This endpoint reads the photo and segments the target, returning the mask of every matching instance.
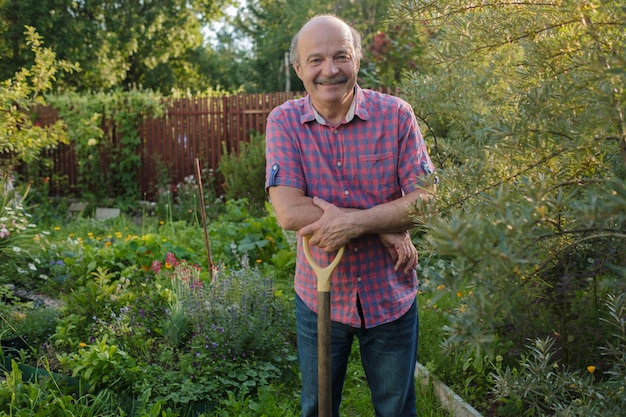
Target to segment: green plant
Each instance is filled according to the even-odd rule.
[[[43,306],[34,306],[31,301],[25,305],[13,306],[13,312],[8,316],[7,325],[12,329],[3,336],[6,338],[13,338],[18,337],[37,350],[45,343],[46,343],[55,331],[59,318],[60,310]]]
[[[141,141],[138,124],[146,117],[161,115],[164,109],[161,96],[153,92],[132,90],[127,92],[116,91],[109,93],[100,93],[88,95],[81,95],[69,92],[61,95],[49,95],[47,99],[50,105],[59,111],[59,116],[67,126],[69,135],[76,148],[81,191],[82,196],[98,203],[108,198],[116,198],[118,207],[127,210],[140,198],[136,175],[141,163],[141,157],[138,151]]]
[[[0,173],[5,174],[16,166],[22,161],[28,162],[36,159],[44,149],[54,146],[58,143],[68,142],[62,121],[58,121],[52,126],[44,127],[32,120],[28,113],[34,111],[38,105],[46,105],[42,93],[51,89],[56,73],[60,71],[71,72],[78,70],[77,66],[64,60],[57,60],[56,55],[52,49],[43,47],[42,38],[32,26],[26,26],[26,35],[27,43],[34,54],[34,64],[29,68],[22,68],[16,72],[14,78],[3,81],[0,85],[0,153],[9,157],[8,168],[4,166],[0,167]]]
[[[10,179],[6,176],[2,175],[0,179],[0,187],[2,187],[0,194],[0,259],[6,259],[11,256],[11,253],[18,252],[23,244],[33,238],[36,225],[31,222],[31,216],[24,207],[23,202],[28,193],[28,187],[21,193],[17,190],[13,189],[13,184],[7,184]],[[10,187],[8,192],[6,187]]]
[[[518,368],[499,371],[495,378],[494,390],[499,400],[503,404],[500,409],[501,415],[533,415],[588,416],[594,394],[593,387],[593,376],[590,371],[583,375],[576,371],[571,371],[564,365],[559,363],[555,356],[553,339],[548,338],[543,340],[538,339],[528,346],[529,353],[523,355]]]
[[[261,217],[254,217],[248,210],[248,203],[246,199],[240,200],[227,200],[226,205],[226,212],[220,216],[208,226],[214,263],[223,264],[229,267],[246,267],[249,263],[264,264],[271,263],[274,255],[281,250],[290,250],[290,245],[273,215],[267,214]],[[284,259],[288,264],[289,260],[285,257]]]
[[[251,209],[255,212],[263,210],[264,204],[267,199],[264,186],[265,178],[265,144],[264,135],[260,134],[251,135],[250,141],[241,143],[239,152],[227,149],[225,144],[223,144],[223,153],[220,159],[218,171],[224,179],[225,196],[227,200],[246,199],[249,201]]]
[[[91,394],[73,395],[75,391],[68,378],[51,372],[48,366],[44,366],[41,372],[34,374],[29,381],[25,374],[26,369],[21,367],[17,361],[13,360],[9,370],[4,372],[6,382],[0,385],[0,416],[23,417],[37,417],[79,415],[87,417],[123,415],[123,410],[119,407],[119,403],[112,398],[110,392],[102,391],[97,394]],[[155,417],[159,414],[154,413],[149,415]]]
[[[115,392],[124,393],[131,391],[136,377],[136,363],[127,353],[119,349],[116,345],[108,344],[106,336],[92,344],[81,343],[78,352],[58,355],[58,359],[63,369],[71,372],[73,377],[77,377],[86,384],[91,393],[103,388],[115,389]]]

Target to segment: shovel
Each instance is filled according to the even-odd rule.
[[[334,270],[339,263],[344,253],[344,247],[340,248],[332,262],[327,267],[323,268],[314,260],[310,253],[309,242],[310,236],[303,236],[303,246],[305,257],[317,276],[317,302],[318,306],[317,337],[318,359],[318,417],[331,417],[332,413],[332,392],[331,369],[331,343],[330,334],[331,330],[330,311],[330,302],[331,276]]]

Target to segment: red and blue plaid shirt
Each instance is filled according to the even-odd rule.
[[[274,109],[268,117],[266,133],[266,187],[287,186],[303,190],[307,196],[317,196],[342,208],[366,209],[398,198],[419,188],[425,182],[419,180],[435,171],[411,107],[400,98],[360,88],[357,84],[352,109],[345,121],[335,127],[326,124],[314,110],[308,97],[288,101]],[[346,247],[344,257],[332,275],[331,302],[331,319],[355,327],[372,327],[393,321],[401,316],[410,308],[416,297],[418,285],[415,271],[408,272],[394,271],[394,262],[377,235],[365,235],[351,241]],[[295,291],[313,311],[317,311],[317,277],[305,258],[299,238],[295,282]],[[334,256],[311,246],[311,253],[320,265],[326,266]],[[357,293],[361,304],[364,320],[362,324],[357,306]]]

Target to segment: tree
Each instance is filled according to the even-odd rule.
[[[0,33],[4,34],[0,45],[0,53],[3,58],[0,67],[0,74],[10,74],[32,58],[19,35],[25,25],[34,26],[60,58],[80,63],[83,70],[80,74],[58,80],[62,86],[82,91],[90,91],[123,87],[127,89],[139,86],[167,93],[173,88],[202,90],[211,86],[210,77],[203,73],[197,61],[208,52],[203,42],[202,26],[221,14],[221,8],[232,0],[149,0],[140,2],[129,0],[114,1],[94,0],[81,1],[67,0],[0,0]]]
[[[46,105],[43,93],[51,89],[57,73],[61,72],[74,73],[77,67],[69,62],[57,59],[55,54],[51,49],[43,47],[41,36],[31,27],[27,27],[26,36],[27,42],[35,56],[33,65],[16,72],[13,78],[6,80],[0,84],[0,155],[3,159],[4,165],[0,170],[5,172],[13,168],[20,162],[29,162],[37,159],[42,150],[55,145],[60,142],[67,142],[63,121],[59,121],[48,127],[41,126],[32,120],[32,114],[38,106]]]
[[[425,249],[449,265],[436,278],[454,291],[471,294],[462,313],[451,316],[450,341],[458,355],[473,354],[476,364],[482,364],[484,355],[509,354],[536,336],[555,335],[562,359],[578,366],[599,357],[598,348],[607,333],[598,308],[606,294],[624,292],[626,273],[626,103],[625,10],[619,1],[507,2],[438,1],[400,2],[394,14],[410,23],[421,22],[430,65],[413,74],[403,87],[422,123],[442,180],[435,206],[439,214],[425,221],[423,207],[416,207],[415,218],[425,222]]]

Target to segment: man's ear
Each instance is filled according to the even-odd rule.
[[[296,63],[297,64],[293,64],[293,68],[296,73],[299,79],[300,78],[302,80],[301,72],[300,72],[302,68],[301,69],[301,65]]]

